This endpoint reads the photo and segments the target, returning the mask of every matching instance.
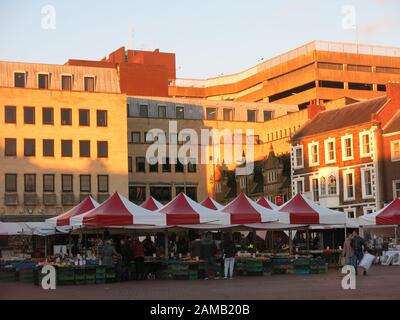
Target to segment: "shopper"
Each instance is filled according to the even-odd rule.
[[[120,256],[120,255],[115,249],[113,245],[111,240],[107,240],[104,245],[102,249],[102,263],[104,266],[111,267],[113,266],[113,255],[121,257]]]
[[[231,238],[230,234],[227,234],[222,245],[223,254],[224,262],[224,279],[233,279],[233,273],[235,261],[236,247],[234,243]]]
[[[187,255],[187,254],[189,251],[188,245],[188,241],[185,235],[181,235],[178,237],[177,246],[177,252],[178,256],[179,254],[183,256]]]
[[[363,238],[359,236],[358,231],[356,230],[353,231],[352,245],[353,251],[354,249],[355,262],[356,276],[358,273],[358,266],[362,259],[364,255],[365,246],[365,242]],[[364,275],[366,275],[366,271],[364,269]]]
[[[123,239],[121,241],[121,254],[122,258],[121,265],[121,280],[124,281],[128,281],[130,277],[129,278],[130,272],[130,266],[133,256],[133,251],[131,247],[127,241]]]
[[[352,246],[352,240],[353,236],[352,233],[348,233],[348,234],[343,246],[343,250],[342,255],[345,259],[345,264],[353,266],[355,269],[357,268],[356,263],[356,259],[354,254],[354,250]]]
[[[217,273],[215,271],[216,267],[215,260],[215,256],[217,252],[217,248],[215,243],[212,238],[212,236],[210,232],[208,232],[201,242],[201,254],[200,256],[203,261],[204,259],[206,275],[206,280],[210,278],[211,276],[215,278],[218,278],[214,275]]]
[[[133,253],[135,265],[135,276],[136,280],[141,280],[145,279],[145,272],[144,255],[145,257],[144,251],[144,247],[143,243],[140,242],[139,238],[135,238],[134,240],[133,247]]]
[[[146,236],[145,240],[143,242],[144,248],[144,252],[145,256],[153,256],[154,253],[156,253],[156,249],[155,245],[150,236]]]
[[[196,239],[191,242],[190,245],[190,253],[192,258],[198,257],[198,259],[201,255],[201,239],[199,234],[197,234]]]

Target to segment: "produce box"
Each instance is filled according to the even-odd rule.
[[[116,282],[117,278],[116,280],[116,272],[114,268],[107,268],[106,271],[106,282],[108,283],[112,282]]]
[[[18,274],[16,272],[15,268],[9,268],[5,267],[0,269],[0,282],[6,282],[17,281],[18,277],[17,279]]]
[[[75,280],[75,271],[73,267],[60,267],[62,268],[57,268],[57,283],[60,285],[70,285],[74,284]]]

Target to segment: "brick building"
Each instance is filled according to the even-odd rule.
[[[312,106],[308,109],[315,110],[313,117],[291,137],[292,194],[303,193],[315,201],[325,206],[345,211],[350,219],[379,209],[399,194],[400,166],[399,168],[400,150],[399,134],[400,128],[400,85],[396,83],[389,83],[386,96],[351,104],[341,108],[333,108],[323,111],[324,107]]]

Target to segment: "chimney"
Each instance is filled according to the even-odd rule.
[[[318,114],[326,109],[325,106],[316,104],[316,100],[312,100],[311,102],[310,100],[310,104],[307,108],[308,115],[308,119],[310,120],[316,117]]]

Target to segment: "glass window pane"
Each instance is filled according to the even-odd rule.
[[[14,106],[5,106],[5,123],[16,123],[16,107]]]
[[[54,113],[53,108],[44,107],[42,110],[42,123],[45,124],[51,125],[54,124]]]

